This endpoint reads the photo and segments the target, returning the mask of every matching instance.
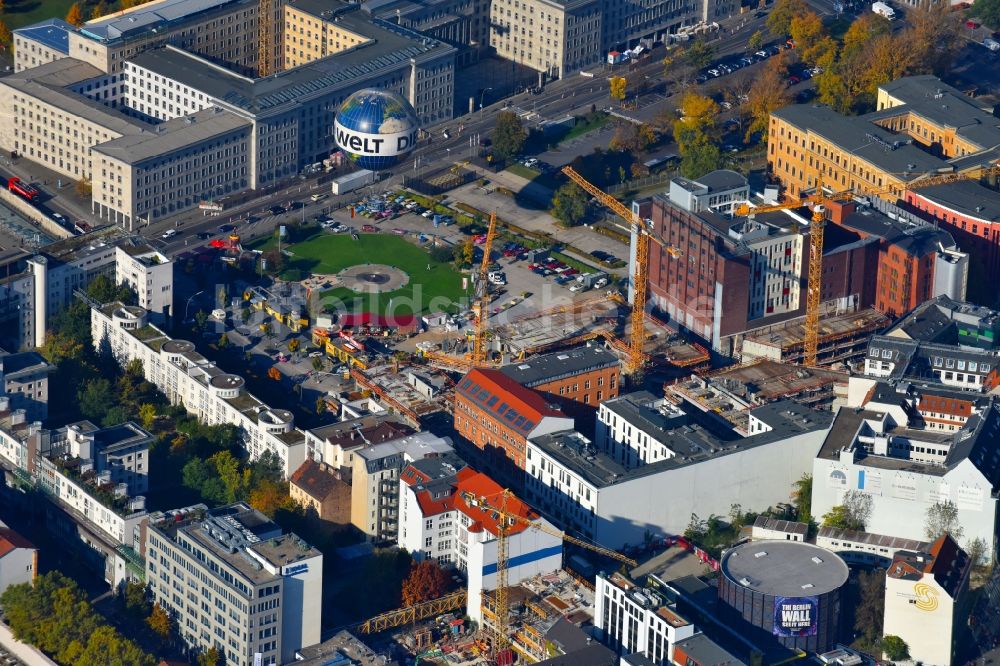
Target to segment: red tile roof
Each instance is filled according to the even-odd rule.
[[[495,417],[498,421],[505,422],[508,427],[527,436],[544,417],[562,417],[566,416],[539,393],[523,386],[498,370],[486,369],[474,369],[461,380],[457,390],[459,397],[464,398]]]
[[[336,490],[337,486],[344,483],[337,474],[325,466],[308,457],[289,479],[291,483],[316,500],[322,502],[332,493]]]
[[[415,494],[423,516],[430,516],[456,510],[468,516],[471,520],[469,531],[478,532],[485,529],[497,537],[499,528],[498,513],[492,509],[500,506],[503,501],[502,494],[504,489],[489,476],[466,467],[457,473],[450,492],[446,495],[435,498],[429,490],[420,490]],[[506,499],[505,512],[518,516],[528,521],[536,521],[540,516],[528,504],[512,495]],[[518,521],[508,529],[508,535],[523,532],[528,526],[524,521]],[[414,475],[410,475],[408,480],[404,474],[403,480],[409,485],[417,485],[422,482]],[[487,501],[483,504],[473,498],[483,498]]]
[[[33,544],[16,532],[9,528],[5,527],[0,527],[0,557],[4,556],[15,549],[22,548],[34,549]]]

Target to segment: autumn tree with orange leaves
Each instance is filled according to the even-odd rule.
[[[450,580],[448,576],[437,563],[432,560],[426,559],[418,563],[414,563],[407,578],[402,582],[402,601],[404,606],[411,606],[422,602],[438,598],[449,592]]]

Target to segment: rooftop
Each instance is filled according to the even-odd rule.
[[[140,134],[130,134],[94,146],[95,151],[127,164],[140,164],[212,139],[242,130],[249,132],[251,125],[250,121],[216,107],[212,107],[184,117],[176,118],[154,126],[151,131]]]
[[[14,31],[14,34],[42,44],[49,48],[67,55],[69,51],[68,40],[69,32],[77,30],[74,26],[58,18],[52,18]]]
[[[778,519],[763,515],[756,517],[753,527],[771,531],[776,531],[794,534],[800,534],[804,536],[808,533],[808,524],[799,522]]]
[[[530,387],[604,368],[619,366],[619,362],[616,356],[604,347],[595,344],[573,349],[536,356],[526,360],[501,367],[499,371],[523,386]]]
[[[401,422],[394,416],[386,414],[366,415],[352,420],[337,422],[312,429],[308,432],[314,437],[333,446],[338,446],[345,449],[366,446],[400,438],[414,432],[413,428]]]
[[[289,479],[290,484],[294,485],[316,500],[322,502],[340,485],[344,483],[340,478],[338,473],[325,464],[317,462],[308,457]]]
[[[55,367],[46,361],[42,355],[36,352],[19,352],[15,353],[0,353],[0,377],[8,379],[14,379],[24,376],[28,376],[40,372],[48,373],[54,371]]]
[[[163,28],[181,23],[200,14],[206,13],[227,5],[244,3],[249,4],[248,0],[159,0],[121,11],[117,11],[110,15],[89,21],[79,29],[84,36],[106,43],[111,43],[138,38],[152,32],[159,31]]]
[[[368,469],[372,472],[383,467],[387,459],[400,457],[405,461],[415,460],[429,456],[450,453],[454,450],[450,439],[439,437],[429,432],[419,432],[358,449],[354,454],[366,462]]]
[[[502,371],[490,369],[473,369],[459,382],[456,393],[481,409],[489,413],[497,420],[502,419],[507,422],[509,427],[524,436],[528,436],[544,417],[563,417],[564,414],[539,393],[523,386]]]
[[[370,19],[357,14],[359,5],[339,15],[338,23],[351,31],[368,37],[369,41],[351,48],[265,78],[253,79],[235,73],[196,55],[170,45],[145,51],[132,58],[131,63],[206,94],[223,104],[253,114],[279,112],[315,97],[357,84],[358,79],[368,81],[373,74],[384,74],[393,69],[410,68],[412,58],[420,61],[454,53],[454,48],[438,41],[380,19]]]
[[[937,252],[941,247],[948,249],[955,247],[955,241],[950,233],[944,229],[928,224],[913,224],[900,219],[893,219],[871,208],[863,207],[843,217],[839,224],[862,234],[876,236],[915,257],[923,257]]]
[[[972,180],[962,180],[956,182],[921,188],[913,192],[912,196],[930,201],[937,205],[951,210],[961,215],[991,223],[1000,222],[1000,193]]]
[[[679,648],[688,658],[690,663],[715,666],[734,666],[741,665],[745,662],[731,654],[703,633],[699,633],[677,642],[674,649]]]
[[[972,567],[972,563],[968,555],[949,534],[943,534],[934,541],[927,550],[917,551],[900,551],[896,553],[886,575],[891,579],[920,580],[926,575],[933,576],[937,584],[941,587],[954,599]]]
[[[752,590],[770,595],[794,597],[821,595],[839,588],[848,580],[849,568],[839,556],[825,549],[804,542],[769,540],[763,540],[737,545],[724,553],[720,566],[722,573],[732,581]]]
[[[847,542],[857,543],[892,549],[901,549],[915,551],[923,551],[930,547],[930,543],[904,538],[866,532],[855,531],[829,527],[820,527],[818,531],[818,537]]]
[[[17,549],[34,549],[34,545],[18,533],[0,523],[0,558]]]
[[[126,422],[121,424],[95,430],[93,435],[96,448],[105,453],[113,453],[119,450],[126,449],[139,444],[151,444],[156,438],[150,433],[133,422]]]

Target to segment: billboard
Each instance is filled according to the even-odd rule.
[[[774,603],[774,618],[773,635],[781,637],[813,636],[817,634],[818,616],[818,600],[816,596],[800,597],[785,597],[777,596]]]

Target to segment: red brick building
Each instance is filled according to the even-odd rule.
[[[588,345],[582,347],[538,356],[502,367],[500,371],[520,384],[543,394],[549,399],[558,403],[568,413],[583,415],[587,410],[575,409],[582,405],[595,409],[601,401],[618,396],[621,376],[621,364],[618,358],[604,346]]]
[[[499,466],[508,463],[519,470],[524,470],[526,441],[529,437],[574,428],[574,421],[566,416],[558,406],[540,393],[521,385],[499,370],[487,369],[474,369],[459,382],[455,394],[454,422],[457,433],[486,453],[490,460]]]

